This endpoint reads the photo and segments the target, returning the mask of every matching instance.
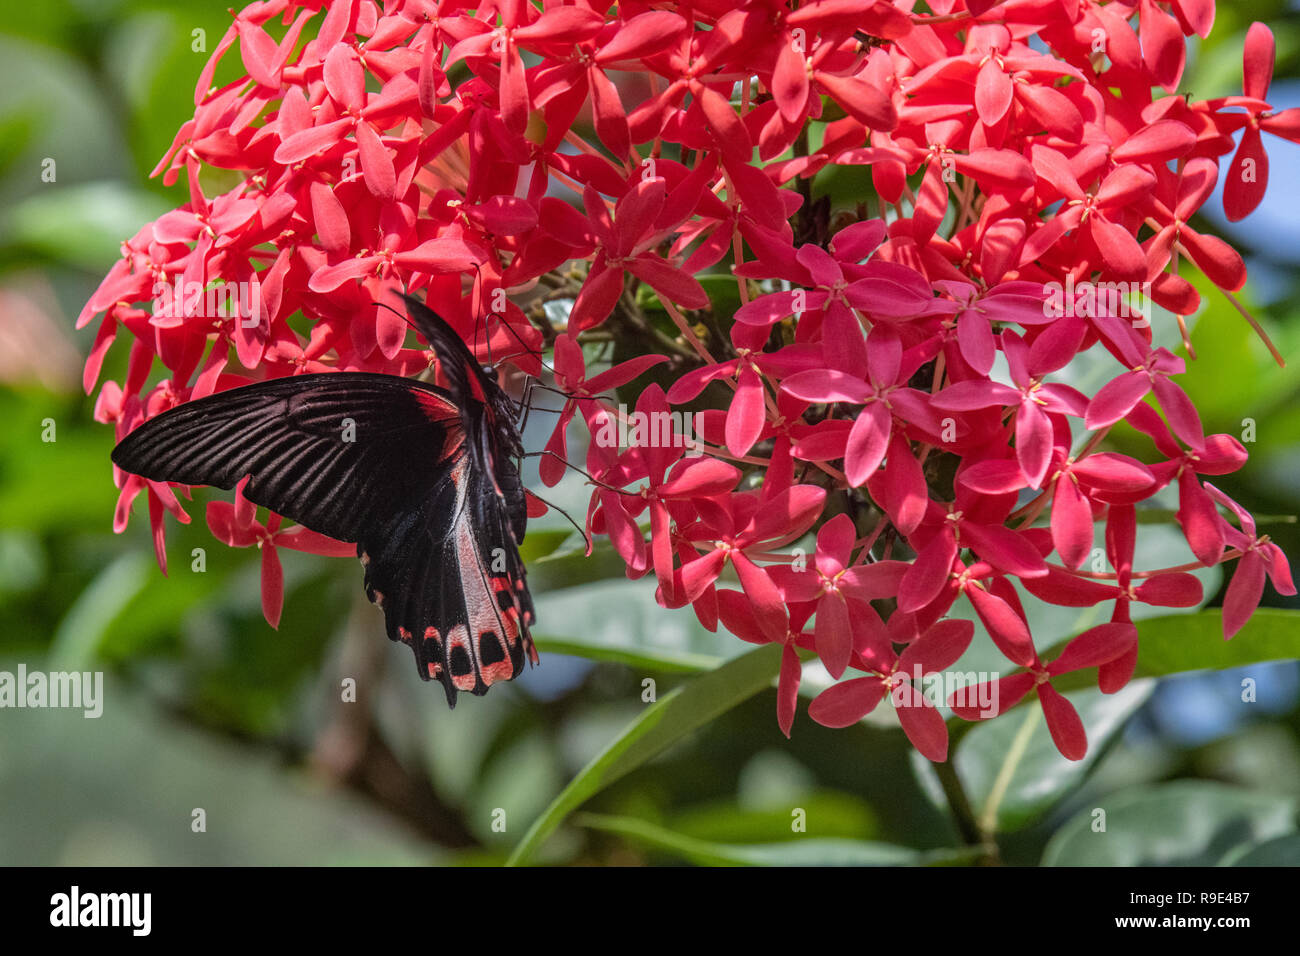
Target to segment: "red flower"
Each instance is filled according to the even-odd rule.
[[[283,574],[276,548],[283,547],[328,556],[356,556],[356,545],[335,540],[300,526],[281,530],[281,516],[271,515],[266,526],[256,520],[256,506],[242,496],[244,480],[236,490],[235,504],[222,501],[208,502],[206,513],[207,522],[215,537],[231,547],[257,547],[261,550],[262,570],[262,607],[265,618],[273,628],[278,627],[283,603]]]
[[[1087,751],[1086,732],[1075,708],[1050,683],[1051,679],[1070,672],[1106,664],[1125,654],[1133,645],[1136,638],[1132,625],[1112,623],[1093,627],[1068,642],[1056,659],[1045,665],[1036,656],[1026,671],[1000,678],[991,685],[978,685],[973,689],[961,689],[949,698],[948,705],[959,716],[970,721],[996,716],[1015,706],[1032,690],[1037,693],[1052,738],[1059,751],[1070,760],[1081,760]],[[985,712],[975,701],[988,700],[994,701],[991,713]]]
[[[1275,46],[1272,32],[1264,23],[1254,22],[1247,31],[1243,54],[1243,98],[1230,97],[1220,102],[1224,107],[1243,106],[1246,110],[1241,141],[1229,165],[1225,178],[1223,201],[1225,212],[1229,221],[1239,221],[1254,211],[1262,200],[1268,183],[1268,158],[1263,146],[1261,131],[1267,131],[1292,141],[1300,141],[1300,110],[1294,109],[1275,112],[1265,103],[1274,68]],[[1242,114],[1221,114],[1226,122]]]
[[[1014,332],[1004,331],[1001,337],[1002,350],[1007,359],[1015,388],[982,379],[955,383],[935,396],[932,403],[940,410],[968,411],[995,406],[1016,406],[1015,421],[1016,453],[1024,476],[1033,489],[1041,486],[1051,461],[1055,441],[1050,414],[1084,416],[1087,398],[1070,386],[1042,383],[1042,376],[1064,365],[1061,353],[1040,349],[1031,350]],[[1051,340],[1039,339],[1045,344]]]
[[[864,356],[868,382],[837,369],[816,369],[799,372],[786,378],[782,384],[782,390],[803,401],[828,403],[841,402],[865,405],[845,437],[844,453],[847,479],[850,485],[861,485],[874,475],[886,456],[896,417],[934,436],[942,430],[938,417],[930,409],[928,395],[904,386],[914,371],[915,360],[904,367],[901,341],[887,325],[873,328]]]
[[[1228,507],[1240,522],[1240,530],[1224,521],[1224,536],[1227,543],[1242,553],[1241,559],[1232,577],[1224,600],[1223,625],[1225,639],[1230,639],[1243,627],[1258,605],[1262,595],[1265,577],[1271,581],[1280,595],[1294,596],[1297,592],[1290,571],[1289,563],[1280,548],[1265,536],[1257,536],[1254,518],[1234,501],[1208,482],[1205,487],[1216,501]]]
[[[843,727],[851,725],[873,710],[886,695],[890,696],[900,722],[909,739],[921,754],[932,761],[943,761],[947,759],[948,737],[946,724],[934,705],[917,686],[925,676],[946,670],[960,658],[972,639],[974,628],[970,621],[948,620],[937,623],[914,641],[898,656],[889,648],[864,668],[876,671],[874,675],[839,683],[821,693],[810,706],[809,713],[813,720],[827,727]]]
[[[656,223],[667,202],[667,189],[663,178],[643,179],[631,187],[615,206],[615,215],[612,221],[600,196],[590,185],[583,194],[590,227],[575,234],[590,239],[598,251],[570,317],[570,328],[579,332],[601,322],[609,315],[622,292],[625,273],[630,273],[645,282],[662,295],[689,308],[700,308],[708,304],[708,299],[698,281],[649,251],[660,241],[660,230]]]
[[[596,400],[602,393],[626,384],[639,376],[648,369],[667,359],[660,355],[640,356],[588,378],[581,347],[573,336],[558,337],[555,344],[555,374],[556,386],[568,395],[539,466],[540,476],[545,484],[554,485],[559,481],[565,471],[567,429],[579,407],[593,433],[597,433],[600,426],[590,427],[600,405]]]
[[[709,501],[698,522],[681,533],[695,557],[683,563],[681,569],[681,593],[692,603],[710,589],[725,565],[731,563],[740,578],[742,587],[754,606],[756,616],[766,633],[777,636],[784,634],[785,610],[779,590],[767,572],[746,553],[779,547],[802,536],[816,519],[821,510],[825,495],[824,489],[808,485],[797,485],[762,503],[755,494],[734,494]],[[701,555],[695,542],[711,544]]]
[[[817,535],[817,547],[812,568],[772,567],[770,574],[779,587],[785,601],[791,605],[816,602],[815,648],[832,677],[839,678],[848,665],[853,651],[852,618],[860,614],[874,614],[868,602],[893,594],[906,567],[902,562],[887,561],[864,564],[852,564],[856,533],[849,516],[841,514],[822,526]]]
[[[718,616],[726,628],[741,639],[754,644],[780,643],[784,646],[779,674],[777,694],[778,702],[777,709],[778,725],[785,736],[789,738],[796,710],[797,697],[802,675],[802,664],[797,649],[810,647],[811,638],[803,629],[810,613],[806,610],[795,612],[793,619],[789,620],[783,634],[773,637],[771,631],[758,621],[752,604],[744,593],[730,590],[717,591]]]
[[[655,574],[658,601],[750,640],[783,644],[777,723],[791,730],[802,649],[814,649],[836,678],[852,667],[871,674],[822,693],[813,717],[851,721],[891,692],[907,733],[927,757],[943,759],[947,732],[915,681],[939,670],[971,627],[943,619],[964,596],[992,644],[1025,672],[1002,679],[1003,703],[1036,689],[1062,752],[1080,757],[1086,734],[1050,678],[1093,661],[1103,691],[1123,686],[1137,661],[1131,602],[1187,607],[1203,597],[1184,569],[1135,568],[1136,507],[1176,481],[1179,523],[1197,562],[1241,559],[1224,600],[1225,633],[1235,634],[1260,600],[1266,576],[1281,593],[1294,593],[1285,558],[1238,507],[1200,479],[1242,467],[1246,451],[1227,435],[1204,436],[1199,414],[1176,381],[1185,364],[1109,303],[1074,314],[1050,290],[1149,281],[1153,301],[1187,316],[1200,296],[1174,264],[1188,260],[1225,292],[1243,286],[1247,267],[1232,246],[1189,225],[1211,195],[1223,161],[1228,217],[1248,215],[1267,187],[1262,131],[1300,141],[1300,111],[1274,112],[1266,100],[1275,52],[1266,26],[1247,32],[1241,96],[1199,102],[1171,94],[1182,76],[1187,36],[1210,33],[1212,0],[1063,4],[944,0],[926,14],[890,0],[754,0],[690,5],[503,4],[482,9],[425,1],[380,6],[348,0],[267,0],[239,12],[197,80],[195,110],[154,172],[184,189],[176,208],[132,236],[77,320],[81,328],[100,317],[83,378],[92,393],[113,348],[127,350],[123,379],[101,386],[95,416],[122,436],[170,406],[260,378],[340,369],[421,375],[431,363],[386,304],[396,289],[421,292],[482,359],[541,375],[543,343],[554,351],[555,386],[567,395],[540,466],[544,484],[560,479],[572,429],[587,432],[588,530],[608,537],[631,578]],[[230,545],[262,545],[267,619],[281,606],[278,546],[340,547],[254,515],[239,499],[208,510],[211,528]],[[1112,619],[1041,664],[1021,596],[1066,606],[1113,602]],[[143,492],[160,564],[166,561],[164,513],[188,520],[173,486],[118,474],[117,530]],[[640,416],[679,416],[658,441],[620,449],[606,439],[625,412],[604,397],[615,387]],[[1088,395],[1052,379],[1098,342],[1119,362],[1114,379]],[[840,166],[868,166],[877,197],[867,209],[824,194]],[[1140,462],[1101,447],[1109,427],[1123,419],[1152,438],[1154,454]],[[1111,572],[1082,570],[1102,520]],[[787,552],[812,532],[818,544],[809,564]],[[216,291],[234,292],[235,311],[210,305]],[[1105,58],[1092,49],[1097,29],[1107,37]],[[664,386],[635,381],[653,366]],[[717,586],[733,570],[742,590]],[[208,196],[203,182],[234,183]]]
[[[1164,348],[1149,350],[1133,331],[1118,320],[1110,319],[1106,324],[1107,339],[1130,369],[1105,385],[1087,406],[1085,425],[1090,429],[1103,428],[1125,418],[1149,392],[1154,391],[1175,435],[1196,450],[1203,449],[1205,442],[1203,430],[1198,413],[1188,397],[1169,377],[1185,372],[1185,362]]]

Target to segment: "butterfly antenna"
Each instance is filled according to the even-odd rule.
[[[554,367],[546,363],[543,358],[544,352],[529,347],[528,345],[507,321],[503,318],[501,324],[516,340],[522,346],[523,350],[522,354],[526,354],[537,358],[542,367],[554,375],[556,374]],[[515,356],[511,355],[504,357],[502,361]]]
[[[375,301],[371,304],[384,308],[398,316],[412,330],[420,335],[420,329],[407,314],[385,303]],[[431,366],[422,373],[416,376],[417,379],[424,380],[423,376],[430,373]],[[428,343],[431,347],[433,343]]]
[[[575,465],[556,452],[549,449],[536,452],[525,452],[522,458],[539,457],[543,455],[549,455],[557,459],[567,467],[577,472],[587,478],[588,482],[601,488],[615,492],[622,495],[635,496],[639,493],[615,486],[596,478],[581,468]]]
[[[408,327],[418,333],[419,329],[407,314],[385,303],[377,301],[372,301],[373,305],[386,309],[401,318]]]
[[[551,502],[538,495],[529,489],[528,493],[551,508],[562,514],[583,537],[586,545],[586,553],[590,554],[593,547],[593,542],[589,534],[585,528],[577,523],[568,512]]]
[[[553,386],[549,386],[539,381],[537,381],[536,387],[564,397],[567,399],[572,399],[575,397],[562,389],[557,388]],[[592,398],[602,397],[608,393],[602,393],[598,396],[589,396]]]
[[[477,355],[477,340],[479,332],[478,319],[482,319],[483,330],[488,358],[487,364],[495,369],[495,364],[492,353],[490,330],[488,319],[482,308],[482,296],[483,278],[482,269],[478,264],[474,264],[476,275],[472,288],[471,303],[471,311],[476,319],[474,333],[474,354]]]
[[[492,353],[490,330],[488,317],[485,315],[482,322],[485,345],[487,353],[487,362],[488,366],[495,368],[495,362]],[[477,339],[479,332],[478,324],[476,322],[475,333],[475,344],[477,344]]]
[[[518,426],[518,430],[521,435],[525,432],[531,407],[529,401],[532,389],[532,379],[530,378],[526,381],[519,403],[519,409],[522,414]]]
[[[532,407],[529,401],[533,387],[533,380],[530,376],[526,382],[520,400],[520,408],[522,411],[522,417],[518,429],[521,434],[525,432]]]

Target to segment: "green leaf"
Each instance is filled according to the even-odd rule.
[[[538,623],[534,636],[540,650],[603,661],[613,661],[654,671],[706,672],[741,653],[747,645],[727,635],[707,631],[689,610],[668,611],[656,604],[653,580],[630,581],[623,579],[589,584],[579,589],[571,588],[538,595],[537,602]]]
[[[778,671],[781,649],[774,644],[754,650],[677,688],[653,704],[577,775],[533,824],[507,861],[512,865],[526,864],[565,818],[594,795],[656,756],[693,731],[770,685]]]
[[[743,844],[806,841],[811,833],[818,837],[857,840],[876,837],[879,825],[869,803],[859,796],[834,790],[818,790],[791,795],[781,803],[763,807],[750,806],[744,799],[725,799],[694,806],[672,814],[665,822],[675,833],[703,840]],[[809,834],[792,830],[793,811],[797,806],[808,822]]]
[[[1221,865],[1242,867],[1247,866],[1295,866],[1300,860],[1300,833],[1291,833],[1260,842],[1242,845],[1229,852],[1221,861]]]
[[[1095,809],[1090,807],[1066,823],[1047,844],[1042,865],[1133,866],[1170,865],[1215,865],[1229,850],[1246,842],[1260,842],[1295,831],[1296,799],[1262,794],[1212,782],[1186,780],[1149,787],[1134,788],[1102,799],[1097,806],[1105,812],[1105,832],[1094,831]]]
[[[50,663],[54,670],[86,670],[95,658],[100,644],[113,620],[148,582],[149,559],[140,553],[127,553],[112,562],[92,580],[80,594],[58,625],[50,650]]]
[[[37,110],[30,108],[13,112],[7,115],[0,113],[0,175],[8,175],[9,168],[30,142],[38,122]]]
[[[1081,783],[1114,737],[1154,690],[1155,681],[1136,681],[1114,695],[1105,695],[1094,689],[1069,695],[1087,730],[1088,752],[1083,760],[1071,761],[1061,755],[1050,737],[1038,706],[1024,709],[1007,718],[980,723],[965,735],[956,753],[956,768],[985,829],[990,832],[1008,832],[1028,825]]]
[[[569,530],[530,527],[524,541],[519,548],[521,558],[530,567],[536,562],[549,560],[559,556],[561,547],[567,545],[570,539],[577,538],[580,542],[582,537]]]
[[[160,216],[168,208],[162,200],[143,190],[133,189],[116,182],[98,182],[55,187],[34,194],[10,208],[7,224],[9,240],[60,261],[92,270],[103,270],[119,256],[123,236],[131,235],[143,224]]]
[[[0,389],[0,419],[7,424],[0,436],[0,459],[4,464],[3,480],[0,484],[0,527],[43,534],[55,530],[81,531],[107,527],[118,493],[112,482],[109,455],[112,444],[111,429],[85,422],[69,403],[44,391],[14,391]],[[55,419],[57,441],[40,441],[45,418]],[[59,494],[50,493],[51,476],[58,476]]]
[[[963,862],[973,858],[973,851],[966,849],[941,850],[924,853],[907,847],[878,842],[830,838],[807,838],[764,844],[731,844],[711,842],[680,834],[635,818],[583,814],[574,821],[589,828],[621,836],[634,842],[702,866],[867,866],[934,865]]]
[[[535,595],[605,580],[625,578],[626,566],[622,558],[607,540],[596,542],[590,555],[586,554],[585,545],[578,536],[578,545],[558,547],[527,564],[529,585]],[[523,554],[524,561],[530,561],[528,554]],[[530,542],[526,539],[526,547]]]
[[[150,865],[155,866],[417,865],[441,862],[441,850],[345,787],[323,786],[308,774],[286,765],[273,748],[239,744],[181,722],[110,672],[103,675],[101,716],[89,720],[76,708],[7,710],[0,740],[0,764],[4,769],[5,814],[0,815],[0,841],[6,860],[50,866]],[[23,654],[30,671],[63,669],[57,662]],[[191,833],[193,807],[205,810],[208,832]],[[76,767],[77,786],[66,785],[69,767]],[[17,661],[5,658],[0,667],[12,671]]]
[[[1223,639],[1221,608],[1187,614],[1174,614],[1137,621],[1140,638],[1136,677],[1161,677],[1202,670],[1223,670],[1269,661],[1300,658],[1300,611],[1274,608],[1260,608],[1244,628],[1230,642]],[[1074,671],[1053,680],[1053,686],[1062,691],[1095,685],[1095,670]],[[1027,701],[1036,701],[1035,695],[1028,695]]]
[[[697,279],[708,295],[713,313],[717,319],[730,321],[741,305],[738,281],[735,276],[720,274],[701,275]]]
[[[1139,622],[1140,645],[1137,676],[1159,676],[1203,669],[1221,670],[1266,661],[1300,658],[1300,611],[1262,607],[1233,639],[1224,640],[1221,609],[1208,609],[1192,615],[1170,615]]]
[[[594,661],[619,663],[633,668],[661,672],[701,673],[715,668],[725,660],[721,657],[678,652],[666,652],[649,649],[644,651],[629,647],[605,646],[580,638],[570,639],[535,635],[534,639],[539,651],[544,654],[559,654],[583,658]]]

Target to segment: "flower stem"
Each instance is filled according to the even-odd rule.
[[[992,786],[979,819],[979,825],[982,832],[989,833],[996,832],[998,812],[1017,768],[1023,758],[1038,721],[1041,710],[1036,706],[1027,709],[1026,715],[1010,746]]]
[[[1000,865],[998,846],[980,827],[956,769],[953,754],[949,753],[949,760],[932,764],[943,790],[960,837],[966,845],[980,848],[983,852],[977,865]]]
[[[1284,368],[1286,364],[1281,354],[1259,322],[1245,309],[1231,292],[1221,289],[1222,293],[1234,307],[1245,319],[1261,340],[1272,356],[1277,365]]]
[[[1140,571],[1132,571],[1130,577],[1137,579],[1143,579],[1166,574],[1190,572],[1216,566],[1197,561],[1176,566]],[[1080,577],[1097,580],[1118,580],[1119,576],[1116,572],[1090,572],[1079,569],[1071,569],[1052,562],[1044,562],[1053,568]],[[1239,549],[1230,549],[1221,556],[1219,565],[1240,557],[1245,553]]]

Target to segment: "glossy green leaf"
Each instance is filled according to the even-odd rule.
[[[1176,615],[1150,619],[1139,622],[1140,644],[1137,676],[1159,676],[1203,669],[1219,670],[1266,661],[1300,658],[1300,611],[1262,607],[1233,639],[1224,640],[1221,609],[1209,609],[1193,615]]]
[[[747,645],[724,632],[708,632],[689,609],[665,610],[655,602],[653,580],[628,581],[624,579],[590,583],[581,588],[568,588],[536,596],[538,620],[534,635],[540,650],[661,671],[704,672],[743,652]]]
[[[50,651],[51,665],[55,670],[86,670],[96,657],[99,645],[115,617],[149,581],[150,559],[141,553],[126,553],[112,562],[89,583],[73,603],[57,627]]]
[[[8,225],[10,240],[55,259],[61,259],[88,269],[104,269],[120,254],[122,236],[134,233],[143,223],[151,221],[169,209],[164,202],[146,191],[130,188],[115,182],[99,182],[64,187],[33,195],[10,209]]]
[[[529,862],[546,839],[570,814],[594,795],[664,751],[671,745],[771,684],[778,671],[781,649],[774,644],[754,650],[674,690],[646,708],[645,714],[635,721],[577,775],[535,822],[512,854],[509,863],[516,865]]]
[[[1135,681],[1114,695],[1105,695],[1095,689],[1075,692],[1069,698],[1079,713],[1088,736],[1088,752],[1082,761],[1071,761],[1061,755],[1053,743],[1038,706],[1022,708],[1011,715],[977,725],[963,738],[955,756],[956,768],[983,827],[990,832],[1005,832],[1018,829],[1032,822],[1082,782],[1116,734],[1154,691],[1154,681]]]
[[[880,828],[870,804],[860,796],[833,790],[819,790],[792,795],[785,802],[758,808],[732,798],[688,808],[667,818],[665,824],[675,832],[690,837],[718,842],[743,844],[784,842],[788,840],[805,841],[811,837],[861,840],[877,837]],[[807,827],[807,833],[795,832],[792,827],[795,808],[801,811]]]
[[[1065,824],[1053,837],[1045,851],[1042,864],[1058,866],[1082,865],[1093,866],[1214,865],[1235,847],[1291,833],[1295,830],[1296,799],[1262,794],[1208,781],[1178,781],[1123,791],[1100,800],[1096,808],[1087,808]],[[1104,811],[1104,831],[1094,830],[1102,822],[1097,810]]]
[[[1221,865],[1242,867],[1253,866],[1300,866],[1300,833],[1291,833],[1260,842],[1243,845],[1229,852],[1221,861]]]
[[[650,650],[640,651],[631,647],[596,644],[582,638],[567,639],[534,634],[534,638],[539,651],[544,654],[559,654],[583,658],[594,661],[618,663],[634,668],[662,672],[700,673],[711,670],[724,661],[722,657]]]
[[[375,806],[341,787],[325,787],[305,773],[289,773],[274,753],[225,740],[180,722],[155,702],[143,698],[110,672],[104,675],[101,690],[102,715],[88,720],[78,708],[5,710],[5,733],[0,736],[0,784],[8,812],[0,816],[0,842],[6,862],[41,861],[60,866],[164,866],[415,865],[441,862],[438,850]],[[23,657],[32,671],[62,669],[55,661]],[[206,832],[191,831],[196,807],[205,811]],[[12,671],[18,661],[5,657],[0,668]]]
[[[711,842],[671,831],[635,818],[584,814],[575,821],[586,827],[617,835],[643,846],[660,851],[694,864],[708,866],[869,866],[940,865],[966,862],[973,858],[973,850],[959,849],[923,852],[889,843],[830,838],[809,838],[762,844],[732,844]]]
[[[580,537],[575,535],[578,544],[559,546],[527,564],[529,586],[535,596],[580,585],[615,579],[625,579],[626,565],[608,540],[597,541],[589,556]],[[529,555],[523,554],[524,560],[529,562]],[[526,538],[525,547],[531,543]]]
[[[1262,662],[1300,658],[1300,611],[1262,607],[1230,642],[1223,638],[1221,609],[1209,609],[1192,614],[1173,614],[1139,621],[1139,656],[1135,677],[1162,677],[1203,670],[1223,670]],[[1096,671],[1091,669],[1069,673],[1053,680],[1053,686],[1062,691],[1096,685]]]

